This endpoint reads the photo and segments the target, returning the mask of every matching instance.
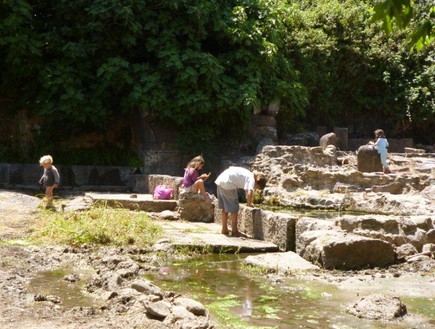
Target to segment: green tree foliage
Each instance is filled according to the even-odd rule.
[[[409,53],[407,37],[416,28],[407,16],[397,16],[395,11],[387,13],[390,21],[405,17],[400,23],[403,28],[384,35],[381,22],[372,23],[374,1],[346,0],[208,0],[97,0],[93,1],[41,0],[0,0],[0,104],[2,112],[17,113],[21,109],[44,118],[45,141],[59,141],[68,136],[89,131],[104,131],[111,121],[139,110],[148,121],[167,125],[180,133],[180,141],[197,152],[211,141],[244,134],[254,107],[265,107],[271,100],[280,100],[279,128],[281,132],[292,132],[314,128],[318,125],[354,127],[351,132],[363,136],[371,135],[373,129],[383,127],[390,135],[415,137],[417,142],[434,143],[433,124],[435,118],[434,43],[428,44],[417,53]],[[433,5],[423,1],[413,4],[413,15],[419,23],[431,18]]]
[[[310,103],[306,111],[305,126],[313,128],[317,125],[324,125],[331,129],[335,126],[350,127],[353,134],[366,137],[371,135],[372,130],[382,126],[388,133],[390,137],[415,137],[418,142],[433,143],[435,138],[428,126],[435,118],[433,74],[434,53],[432,44],[417,54],[410,54],[406,45],[406,35],[410,30],[394,31],[388,37],[383,33],[380,24],[371,24],[372,2],[355,1],[321,0],[310,2],[299,0],[292,3],[286,25],[289,31],[286,40],[289,54],[300,74],[301,81],[307,89]]]
[[[413,18],[417,21],[414,25],[412,30],[409,34],[409,45],[411,49],[421,50],[435,40],[435,30],[434,26],[435,22],[435,7],[433,2],[429,1],[417,1],[422,4],[415,11],[414,1],[410,0],[382,0],[376,3],[375,2],[373,20],[376,21],[381,20],[383,23],[383,27],[386,33],[390,34],[393,28],[393,24],[396,23],[399,28],[403,29],[410,25]]]
[[[283,98],[287,107],[302,113],[306,99],[296,71],[281,49],[285,29],[281,21],[286,12],[286,1],[248,0],[219,1],[185,0],[158,1],[152,0],[120,0],[74,1],[62,0],[0,1],[0,47],[2,75],[0,96],[12,99],[10,109],[15,110],[25,108],[45,117],[45,124],[52,137],[60,140],[63,136],[89,130],[104,129],[112,116],[138,110],[146,114],[147,118],[180,129],[184,143],[197,143],[199,131],[203,141],[207,142],[219,135],[241,134],[255,103]]]

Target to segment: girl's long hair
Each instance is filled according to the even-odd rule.
[[[188,162],[185,169],[191,168],[195,168],[196,170],[196,165],[199,164],[205,164],[204,158],[200,155],[193,158],[193,159]]]

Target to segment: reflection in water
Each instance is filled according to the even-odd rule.
[[[241,269],[241,265],[247,255],[210,255],[198,259],[165,266],[158,272],[150,273],[150,279],[164,289],[175,291],[191,297],[201,302],[210,310],[212,319],[217,324],[216,328],[224,329],[261,328],[279,329],[290,328],[342,329],[352,328],[373,329],[381,328],[390,329],[404,329],[416,326],[407,321],[384,323],[356,318],[346,313],[346,306],[356,301],[356,297],[352,294],[337,289],[333,286],[317,282],[292,279],[279,279],[273,280],[265,275],[257,275]]]
[[[241,315],[243,316],[241,317],[251,317],[253,313],[252,299],[249,286],[248,285],[245,289],[244,301],[242,305],[243,311]]]

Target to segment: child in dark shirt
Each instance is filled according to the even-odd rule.
[[[53,164],[53,159],[50,155],[46,155],[41,157],[39,161],[40,165],[44,168],[43,174],[39,181],[39,184],[43,184],[45,188],[45,194],[47,201],[46,208],[53,208],[53,195],[54,189],[58,187],[60,181],[60,177],[59,173],[57,169]]]

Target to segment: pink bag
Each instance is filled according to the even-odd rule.
[[[161,184],[155,187],[153,196],[155,200],[156,199],[165,200],[172,199],[173,189]]]

